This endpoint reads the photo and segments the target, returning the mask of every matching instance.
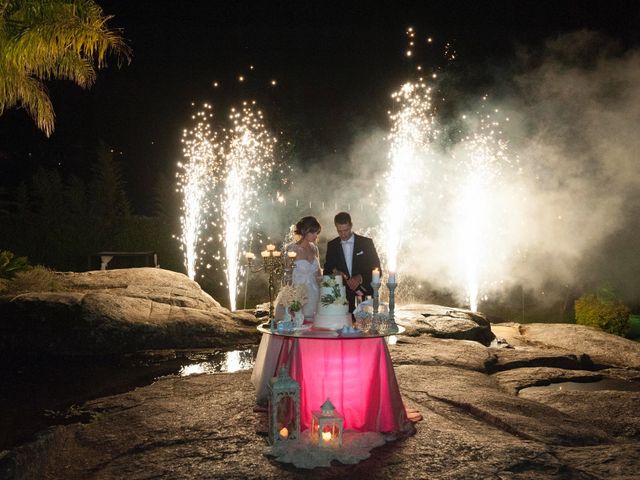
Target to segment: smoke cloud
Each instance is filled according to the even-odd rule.
[[[638,303],[640,296],[635,280],[640,271],[638,242],[640,210],[640,134],[640,51],[623,49],[614,41],[594,32],[581,31],[553,38],[538,50],[519,48],[511,65],[496,74],[496,90],[471,109],[469,99],[459,102],[467,107],[446,120],[436,116],[441,138],[432,144],[431,152],[407,169],[407,177],[421,179],[409,205],[412,221],[403,234],[403,246],[399,263],[399,275],[455,294],[461,304],[465,303],[468,261],[462,247],[470,238],[475,242],[481,301],[498,297],[515,286],[554,298],[611,284],[625,300]],[[347,156],[333,155],[294,171],[292,184],[283,201],[269,210],[275,236],[302,215],[315,214],[324,226],[320,249],[335,235],[332,219],[337,210],[350,210],[356,231],[373,236],[381,253],[384,249],[380,213],[385,200],[383,186],[389,150],[388,132],[378,129],[358,135]],[[499,121],[495,136],[507,142],[506,158],[496,162],[483,186],[488,194],[478,199],[479,219],[471,227],[464,222],[465,213],[460,210],[460,199],[464,196],[472,167],[465,156],[465,137],[478,132],[480,119],[489,115]]]

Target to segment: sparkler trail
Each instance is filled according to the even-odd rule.
[[[243,273],[240,259],[244,247],[249,243],[252,224],[255,220],[259,199],[262,198],[275,165],[273,152],[276,139],[268,133],[263,123],[263,116],[261,110],[255,110],[255,102],[245,102],[241,110],[231,109],[230,119],[234,127],[226,131],[224,159],[218,177],[222,184],[218,205],[223,221],[221,237],[225,250],[226,267],[225,272],[229,291],[230,309],[235,310],[238,291],[238,279]]]
[[[398,256],[403,238],[410,236],[409,232],[415,217],[411,207],[420,202],[421,192],[425,190],[423,183],[430,158],[431,144],[437,136],[435,126],[431,95],[432,89],[421,78],[416,82],[407,82],[396,92],[392,93],[393,110],[389,112],[391,127],[387,140],[389,142],[388,169],[383,179],[385,196],[380,214],[381,226],[380,238],[384,246],[383,258],[386,259],[386,270],[392,274],[398,271]],[[405,56],[412,59],[415,57],[416,33],[412,26],[406,29],[407,44]]]
[[[390,116],[392,127],[388,138],[390,142],[389,161],[389,169],[384,179],[385,185],[385,199],[381,217],[388,272],[397,272],[398,251],[400,251],[402,238],[406,237],[412,219],[411,205],[415,204],[423,184],[424,172],[430,149],[430,143],[438,136],[434,126],[434,118],[431,106],[431,88],[424,83],[406,83],[399,91],[394,93],[392,97],[397,106],[397,111]]]
[[[212,134],[209,119],[213,116],[210,105],[204,105],[204,111],[199,112],[192,117],[197,123],[192,130],[184,130],[182,139],[184,163],[178,163],[178,191],[183,195],[181,222],[182,232],[180,238],[185,260],[185,264],[189,278],[194,279],[199,258],[198,249],[201,242],[201,234],[208,219],[209,202],[208,194],[215,185],[215,180],[211,175],[211,166],[215,161],[215,134]]]
[[[462,182],[461,193],[455,205],[456,233],[459,254],[464,263],[467,294],[470,310],[477,311],[479,291],[482,283],[486,280],[483,266],[491,260],[490,256],[496,254],[491,244],[491,236],[496,236],[498,231],[497,219],[491,217],[501,210],[497,205],[493,205],[492,195],[497,189],[497,183],[505,166],[511,164],[507,152],[507,143],[501,139],[500,124],[489,115],[483,114],[478,122],[477,130],[463,138],[460,144],[462,153],[459,165]]]
[[[502,228],[511,218],[516,203],[513,198],[507,199],[508,191],[500,178],[506,166],[511,163],[507,155],[507,143],[503,141],[500,124],[493,118],[497,112],[479,114],[475,124],[468,122],[464,137],[453,144],[450,153],[445,153],[449,148],[437,142],[439,136],[432,99],[433,90],[421,78],[419,82],[408,82],[392,95],[395,107],[390,117],[391,129],[388,138],[390,144],[387,173],[384,177],[385,197],[381,211],[381,230],[379,238],[383,243],[386,268],[389,272],[397,272],[402,239],[423,235],[427,229],[433,233],[438,232],[438,225],[451,225],[443,253],[449,259],[448,266],[457,263],[457,272],[452,279],[465,292],[471,311],[477,311],[480,290],[489,286],[491,273],[495,276],[498,265],[506,254],[495,244]],[[406,31],[408,43],[405,56],[415,60],[415,31],[411,27]],[[455,61],[456,53],[452,43],[446,43],[444,51],[447,62]],[[414,223],[419,221],[431,226],[415,232]],[[444,174],[437,183],[431,177],[436,174]],[[435,79],[437,75],[434,70],[428,77]],[[417,71],[425,71],[419,64]],[[504,205],[505,200],[515,205]],[[429,36],[427,43],[433,43]]]
[[[186,162],[178,164],[178,187],[183,196],[181,223],[182,231],[180,238],[185,255],[188,276],[194,280],[198,264],[206,255],[214,253],[202,248],[202,234],[209,227],[220,232],[218,238],[224,249],[225,272],[229,293],[230,310],[235,310],[240,278],[243,272],[239,257],[251,239],[251,228],[254,223],[260,198],[264,198],[275,164],[273,152],[276,141],[265,129],[262,112],[255,109],[255,102],[245,102],[240,110],[231,109],[229,119],[232,127],[213,132],[209,122],[212,117],[211,106],[205,104],[205,109],[192,117],[197,123],[194,128],[183,132],[183,152]],[[221,256],[219,250],[212,257],[219,261]]]

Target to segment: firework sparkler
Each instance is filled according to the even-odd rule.
[[[255,222],[259,199],[264,197],[264,190],[275,164],[273,157],[273,149],[276,139],[268,133],[263,123],[263,116],[261,110],[255,110],[255,102],[249,103],[245,102],[241,110],[232,109],[230,117],[234,127],[227,131],[225,153],[219,177],[223,186],[220,196],[219,206],[223,224],[221,236],[225,251],[226,266],[225,271],[229,291],[230,309],[235,310],[239,284],[238,280],[242,275],[241,254],[249,243],[252,223]]]
[[[397,111],[391,115],[392,128],[389,136],[390,146],[388,171],[384,179],[386,194],[382,211],[383,235],[388,272],[396,272],[398,256],[401,246],[401,239],[406,235],[412,215],[410,206],[415,203],[420,191],[425,166],[428,161],[429,147],[436,134],[431,106],[431,88],[421,81],[420,83],[407,83],[397,92],[391,95],[397,106]]]
[[[208,122],[212,115],[210,106],[205,105],[205,111],[197,113],[194,118],[198,123],[194,129],[185,131],[183,136],[185,163],[179,165],[179,189],[183,195],[182,233],[181,238],[189,278],[195,278],[198,260],[202,258],[198,253],[204,254],[201,245],[203,232],[207,227],[218,229],[220,242],[224,248],[225,272],[229,293],[230,309],[235,310],[240,277],[243,273],[239,258],[250,241],[252,224],[256,222],[256,213],[259,199],[263,198],[274,166],[273,149],[276,139],[269,135],[263,124],[263,113],[255,108],[255,102],[244,102],[242,109],[232,109],[229,116],[232,127],[214,132]],[[213,257],[221,259],[219,252]]]
[[[494,202],[493,196],[497,196],[497,180],[501,176],[503,167],[510,163],[507,153],[507,144],[500,137],[501,133],[499,122],[492,119],[491,115],[484,114],[480,117],[476,131],[463,138],[460,144],[462,155],[459,165],[461,179],[461,192],[455,205],[456,233],[459,255],[464,264],[468,302],[471,311],[477,311],[479,290],[485,273],[483,267],[489,260],[489,256],[497,253],[491,251],[491,236],[495,237],[499,229],[494,215],[501,210]]]
[[[204,110],[199,112],[192,117],[196,122],[195,128],[188,130],[184,130],[182,139],[185,162],[178,163],[178,191],[183,195],[181,222],[182,232],[180,238],[185,258],[185,263],[189,278],[195,279],[197,264],[199,258],[198,251],[202,240],[201,236],[208,219],[209,201],[208,194],[215,185],[215,178],[211,176],[212,166],[215,161],[215,134],[211,132],[210,120],[213,116],[210,105],[205,105]]]

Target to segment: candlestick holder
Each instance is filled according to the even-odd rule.
[[[395,291],[397,284],[394,280],[393,282],[389,281],[387,284],[389,291],[389,295],[388,316],[389,326],[393,329],[397,330],[397,326],[395,322]]]
[[[371,282],[371,285],[373,289],[373,312],[374,314],[378,313],[379,305],[379,289],[381,285],[381,282]]]
[[[282,255],[282,252],[276,250],[269,245],[266,250],[261,253],[263,264],[258,266],[254,266],[253,261],[255,257],[253,254],[246,254],[247,268],[253,273],[257,273],[263,270],[268,276],[269,310],[269,322],[271,331],[275,331],[274,318],[274,307],[273,302],[275,298],[275,294],[277,279],[286,278],[285,273],[291,274],[295,265],[295,256]]]

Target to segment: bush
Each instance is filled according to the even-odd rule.
[[[606,332],[622,336],[626,336],[630,330],[630,324],[629,320],[630,310],[628,307],[617,300],[610,298],[601,298],[594,294],[586,294],[575,301],[575,316],[577,324],[597,327]]]
[[[63,286],[54,272],[40,265],[31,268],[30,270],[19,272],[13,278],[4,284],[4,293],[15,294],[30,292],[46,292],[62,290]]]
[[[17,273],[25,271],[31,268],[26,257],[16,257],[12,252],[4,250],[6,251],[0,251],[0,278],[9,279],[13,278]]]

